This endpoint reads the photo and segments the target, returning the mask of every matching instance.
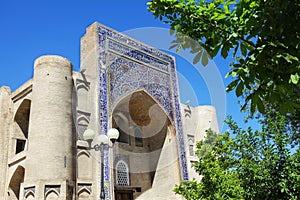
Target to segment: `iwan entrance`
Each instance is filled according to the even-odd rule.
[[[176,178],[180,180],[180,175],[178,160],[178,156],[176,152],[177,143],[174,131],[170,121],[165,112],[155,101],[149,94],[142,90],[133,93],[123,98],[115,107],[113,113],[113,127],[119,129],[120,136],[115,146],[114,153],[114,167],[115,193],[116,199],[135,199],[140,196],[146,196],[148,191],[150,195],[154,189],[160,190],[163,184],[162,180],[170,179],[174,179],[174,174],[178,174]]]

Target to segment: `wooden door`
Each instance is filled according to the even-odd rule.
[[[124,190],[119,190],[115,191],[115,199],[118,200],[133,200],[133,193],[132,191]]]

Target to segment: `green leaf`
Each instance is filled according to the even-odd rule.
[[[194,57],[193,61],[193,65],[194,64],[198,63],[202,55],[202,52],[200,52]]]
[[[243,94],[244,84],[242,81],[240,81],[236,88],[236,96],[238,97],[242,95]]]
[[[236,45],[236,46],[233,51],[233,56],[236,56],[237,50],[238,52],[239,44],[238,42]]]
[[[178,46],[180,44],[173,44],[173,45],[169,47],[169,51],[170,50]]]
[[[224,44],[223,44],[221,52],[221,54],[223,58],[227,58],[229,49],[229,47],[227,43],[226,43]]]
[[[176,53],[179,53],[181,49],[181,45],[178,45],[176,49]]]
[[[243,41],[241,44],[241,52],[243,56],[246,56],[247,54],[247,49],[245,44],[244,43]]]
[[[232,32],[232,37],[238,37],[238,34],[234,32],[233,34]]]
[[[290,75],[290,81],[294,84],[298,84],[300,76],[299,78],[299,76],[297,72],[296,74],[294,74]]]
[[[232,81],[226,88],[227,93],[228,92],[231,91],[235,88],[239,81],[240,80],[235,79],[237,80]]]
[[[209,60],[207,52],[205,50],[202,57],[202,65],[205,66],[208,64],[208,58]]]
[[[265,108],[263,103],[260,97],[258,97],[256,102],[258,110],[260,113],[264,113],[265,112]]]
[[[237,72],[236,70],[232,71],[228,73],[233,77],[236,77],[238,73]]]
[[[218,45],[213,48],[211,57],[215,57],[217,54],[221,46],[222,45]]]
[[[216,18],[216,20],[219,20],[227,18],[226,17],[226,15],[222,13],[223,14],[218,14]]]

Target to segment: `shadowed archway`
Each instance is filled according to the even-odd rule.
[[[15,134],[16,142],[15,152],[16,154],[26,150],[26,144],[28,137],[29,121],[31,104],[31,100],[28,99],[24,99],[18,108],[14,117],[15,125],[16,125],[14,130]]]
[[[116,198],[121,195],[132,193],[134,199],[136,198],[144,192],[152,188],[156,173],[159,165],[161,153],[164,146],[167,134],[169,134],[169,128],[172,127],[170,120],[163,109],[148,93],[142,90],[133,93],[123,98],[115,107],[112,114],[112,126],[120,131],[120,137],[116,143],[114,151],[114,179],[118,180],[116,169],[118,163],[123,162],[128,166],[129,170],[129,185],[118,181],[115,184],[115,194]]]
[[[24,180],[25,170],[22,166],[18,166],[13,175],[9,183],[9,199],[12,200],[17,200],[19,199],[20,187],[22,182],[23,184]]]

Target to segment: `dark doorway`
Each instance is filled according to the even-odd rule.
[[[115,200],[133,200],[133,191],[131,190],[115,190]]]

